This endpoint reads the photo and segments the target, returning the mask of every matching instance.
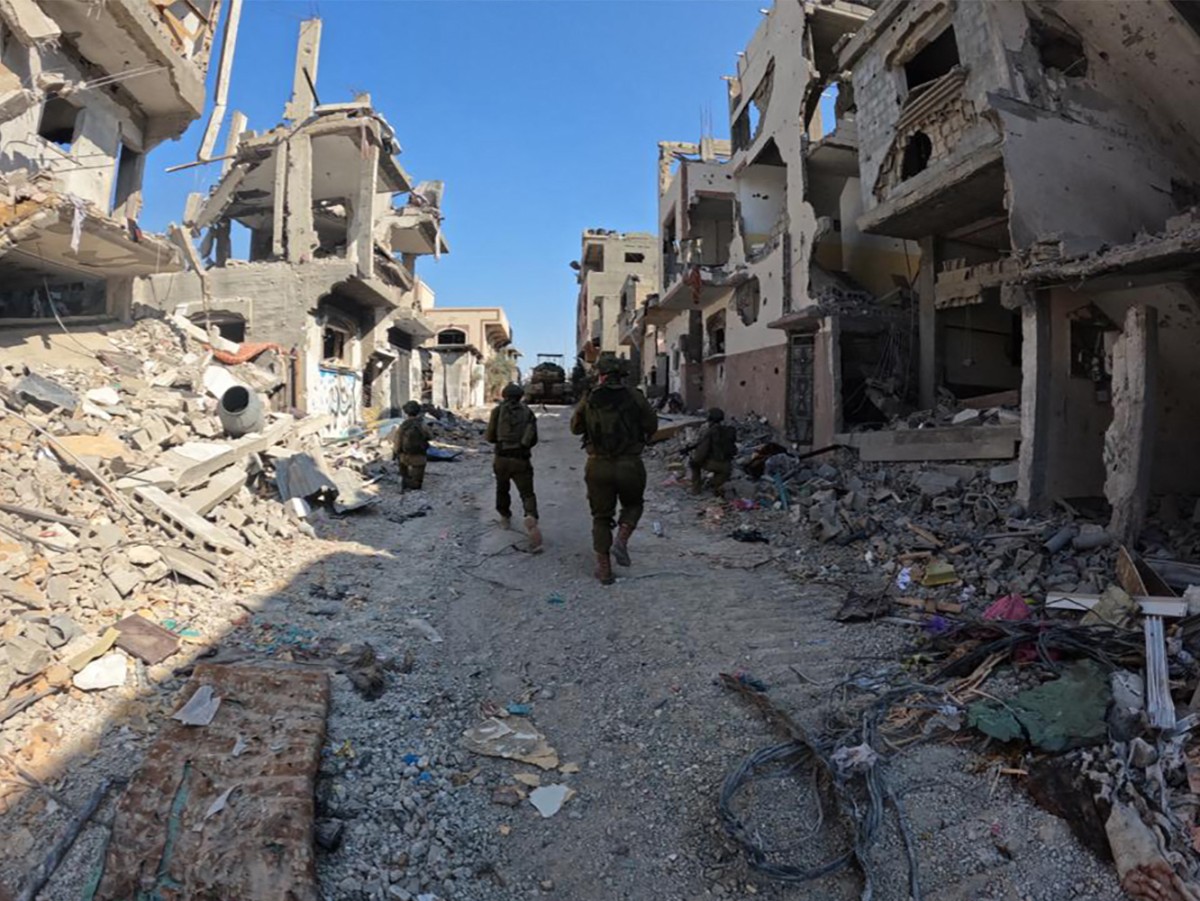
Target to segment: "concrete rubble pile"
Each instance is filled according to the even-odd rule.
[[[125,684],[127,653],[162,674],[161,663],[178,648],[189,596],[215,594],[271,547],[313,535],[310,501],[328,500],[335,510],[355,509],[375,499],[354,471],[329,466],[321,450],[322,416],[298,420],[286,413],[267,413],[257,430],[231,440],[223,428],[212,386],[247,385],[267,396],[283,383],[273,370],[278,355],[262,354],[255,361],[225,366],[214,360],[215,341],[185,321],[145,319],[110,336],[109,347],[94,354],[102,365],[0,369],[0,584],[0,603],[7,612],[0,630],[0,722],[47,694],[67,686],[90,691]]]
[[[1136,550],[1117,543],[1100,523],[1108,512],[1062,502],[1051,511],[1032,514],[1016,501],[1016,463],[983,462],[863,463],[852,450],[840,449],[805,457],[777,442],[761,419],[733,420],[740,434],[735,499],[710,502],[701,512],[709,522],[736,540],[764,543],[795,576],[848,588],[834,619],[847,624],[877,621],[922,627],[907,656],[917,675],[893,667],[850,680],[866,693],[846,722],[878,715],[891,749],[919,740],[960,739],[970,729],[994,743],[979,750],[1001,760],[997,774],[1013,777],[1043,807],[1068,821],[1082,843],[1115,865],[1123,887],[1133,898],[1190,901],[1200,897],[1200,568],[1200,531],[1191,514],[1196,498],[1159,497]],[[657,447],[668,460],[682,455],[699,435],[692,426]]]

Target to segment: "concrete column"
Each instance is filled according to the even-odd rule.
[[[318,19],[308,19],[301,22],[294,73],[294,80],[292,96],[284,111],[285,118],[295,121],[300,121],[313,114],[316,106],[316,98],[312,87],[316,84],[322,21]]]
[[[277,259],[283,259],[285,252],[285,238],[287,195],[287,171],[290,142],[285,141],[276,147],[274,160],[273,203],[273,215],[271,239],[271,255]]]
[[[936,401],[936,358],[937,352],[936,331],[936,313],[934,303],[934,292],[936,272],[936,239],[931,235],[920,240],[921,260],[917,287],[919,299],[919,312],[918,331],[919,335],[918,368],[919,404],[923,409],[932,409]]]
[[[308,135],[301,133],[290,139],[287,156],[286,225],[287,260],[294,264],[312,260],[318,243],[313,219],[312,170],[312,144]]]
[[[357,263],[358,273],[362,278],[371,278],[374,274],[374,206],[377,189],[380,148],[369,133],[366,151],[362,154],[357,194],[353,199],[347,234],[347,258]]]
[[[1114,346],[1112,392],[1113,418],[1104,438],[1104,460],[1106,469],[1105,494],[1113,509],[1108,531],[1119,542],[1130,546],[1135,542],[1143,524],[1149,497],[1157,413],[1156,402],[1158,364],[1157,311],[1151,306],[1142,304],[1131,307],[1126,314],[1123,333]]]
[[[1018,500],[1031,510],[1043,507],[1049,499],[1046,494],[1050,422],[1051,354],[1050,312],[1048,291],[1040,298],[1029,291],[1021,305],[1022,331],[1021,438],[1018,468]]]

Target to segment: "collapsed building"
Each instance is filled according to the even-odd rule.
[[[177,138],[204,110],[210,50],[222,0],[170,4],[133,0],[94,2],[44,2],[8,0],[0,5],[0,327],[37,330],[56,318],[76,322],[129,315],[135,277],[178,269],[182,259],[169,242],[138,228],[146,153],[165,140]]]
[[[625,233],[602,229],[587,229],[582,234],[580,259],[570,265],[576,270],[579,287],[576,304],[576,349],[579,356],[588,361],[596,359],[600,353],[611,353],[623,358],[640,357],[640,347],[628,336],[635,310],[653,288],[656,278],[658,259],[654,236],[647,233]]]
[[[449,249],[442,231],[442,182],[415,183],[396,159],[401,147],[392,128],[364,94],[348,102],[319,104],[316,91],[321,21],[309,19],[301,27],[292,97],[284,110],[285,123],[260,134],[244,129],[245,119],[235,115],[221,177],[208,196],[192,195],[178,239],[193,262],[187,271],[151,275],[135,283],[134,300],[149,307],[181,313],[232,340],[276,344],[294,358],[278,406],[333,415],[332,431],[339,432],[361,420],[367,409],[384,416],[420,393],[422,370],[415,347],[435,333],[424,313],[414,265],[420,256],[445,254]],[[202,234],[198,252],[191,241]]]
[[[1136,4],[888,2],[841,48],[840,67],[852,71],[858,136],[863,232],[919,243],[919,397],[928,408],[941,390],[958,398],[1007,391],[1020,400],[1020,498],[1035,507],[1055,497],[1106,497],[1114,510],[1110,530],[1127,541],[1136,532],[1151,494],[1200,494],[1200,479],[1191,463],[1200,408],[1194,347],[1200,334],[1196,205],[1200,200],[1200,110],[1193,101],[1200,72],[1200,22],[1190,4],[1158,1]]]
[[[822,122],[819,98],[839,79],[834,46],[869,19],[871,8],[850,2],[808,3],[791,0],[773,6],[739,60],[737,74],[728,78],[731,141],[704,138],[699,143],[663,142],[659,144],[660,285],[644,306],[644,362],[688,407],[719,406],[736,415],[758,413],[800,445],[827,444],[848,425],[881,416],[865,392],[869,380],[885,381],[902,393],[907,377],[907,290],[916,271],[916,247],[896,239],[862,234],[855,224],[861,210],[853,103],[839,93],[837,122]]]
[[[512,346],[512,329],[502,307],[430,307],[424,311],[436,332],[420,346],[423,377],[422,401],[453,409],[470,409],[498,399],[503,386],[517,377],[515,362],[519,353]]]

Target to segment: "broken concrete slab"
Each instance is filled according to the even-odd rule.
[[[225,468],[284,441],[288,436],[295,422],[291,416],[284,416],[270,426],[260,435],[249,435],[233,443],[227,451],[209,460],[195,464],[179,473],[177,483],[182,490],[198,485]]]
[[[24,636],[18,636],[9,639],[3,646],[8,665],[17,673],[24,676],[33,675],[43,670],[50,662],[50,654],[45,646]]]
[[[236,465],[214,476],[207,485],[185,496],[183,500],[184,504],[200,516],[206,516],[217,507],[235,495],[246,483],[248,473],[244,466]]]
[[[183,577],[202,585],[215,589],[218,585],[217,574],[213,566],[201,557],[182,548],[164,547],[159,550],[163,561],[170,570]]]
[[[45,412],[51,412],[57,409],[62,409],[68,412],[74,412],[79,404],[78,398],[73,392],[56,382],[33,373],[20,377],[10,388],[21,399]]]
[[[328,674],[307,668],[201,665],[183,695],[190,696],[205,685],[226,701],[210,724],[201,728],[168,722],[118,804],[97,893],[96,901],[123,901],[143,893],[169,890],[181,898],[253,898],[257,901],[314,901],[318,898],[312,837],[315,817],[314,791],[329,704]],[[230,753],[240,735],[255,737],[236,758]],[[206,816],[222,795],[227,801],[218,816]],[[269,844],[245,841],[247,836],[270,836]]]
[[[73,676],[72,683],[75,688],[84,691],[99,691],[122,686],[126,683],[127,675],[126,657],[119,653],[112,653],[94,660]]]
[[[134,490],[134,497],[155,510],[155,519],[165,519],[169,527],[182,532],[214,548],[238,552],[248,552],[248,548],[239,538],[221,527],[211,523],[185,505],[182,500],[152,486],[145,486]]]
[[[858,449],[860,458],[863,462],[909,462],[984,459],[1013,459],[1016,454],[1016,444],[1020,437],[1020,426],[993,426],[913,429],[856,433],[840,436],[838,442]]]
[[[282,502],[298,497],[307,500],[324,493],[337,494],[338,487],[331,478],[322,472],[315,459],[307,453],[295,453],[275,460],[275,480]]]
[[[935,497],[957,489],[960,483],[959,479],[955,476],[935,471],[925,471],[920,473],[912,480],[912,484],[924,495]]]
[[[1019,463],[1015,461],[1014,462],[993,467],[989,471],[989,480],[994,484],[1000,485],[1013,484],[1018,481],[1019,471]]]

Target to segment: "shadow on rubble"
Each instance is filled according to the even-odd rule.
[[[67,679],[46,685],[46,695],[4,723],[0,748],[0,899],[160,897],[159,889],[181,891],[180,897],[257,897],[252,881],[263,875],[276,897],[319,897],[315,884],[314,822],[322,815],[315,788],[320,769],[339,766],[338,754],[324,747],[332,674],[343,675],[361,698],[374,701],[421,664],[422,648],[442,640],[433,625],[408,612],[404,592],[422,573],[414,570],[415,520],[430,514],[432,492],[401,493],[394,475],[381,477],[381,501],[345,517],[316,514],[313,528],[320,539],[351,542],[344,549],[316,557],[287,579],[272,581],[289,563],[285,555],[305,553],[292,542],[279,541],[279,556],[239,572],[230,566],[218,590],[167,579],[123,612],[110,611],[112,623],[141,609],[165,625],[103,653],[98,659],[118,661],[108,689],[80,690]],[[423,558],[436,542],[472,541],[473,536],[442,533],[419,540]],[[431,474],[433,483],[452,484],[457,475],[448,463]],[[394,599],[396,616],[377,617],[381,598]],[[318,844],[337,841],[335,834],[318,830]],[[210,686],[218,702],[208,702],[199,686]],[[266,846],[245,839],[271,835]]]

